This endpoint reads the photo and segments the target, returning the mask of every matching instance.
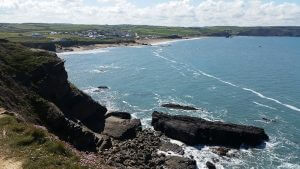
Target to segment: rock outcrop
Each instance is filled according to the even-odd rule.
[[[215,122],[209,121],[199,118],[184,116],[172,116],[162,113],[157,112],[153,112],[152,117],[152,125],[155,130],[163,132],[167,136],[173,139],[179,140],[189,145],[203,144],[212,145],[220,145],[234,147],[239,148],[243,144],[250,146],[258,146],[263,142],[268,140],[268,137],[265,132],[264,129],[256,127],[219,122]]]
[[[163,104],[160,106],[167,108],[174,109],[189,110],[199,110],[197,108],[189,106],[182,105],[171,103],[167,103],[169,104]]]
[[[128,139],[136,137],[137,132],[141,130],[142,129],[141,122],[139,119],[123,119],[113,116],[106,118],[105,123],[104,131],[102,133],[109,136],[114,138],[120,140]]]
[[[111,113],[107,113],[105,117],[106,118],[113,116],[116,117],[123,119],[131,119],[131,114],[126,112],[109,112]]]
[[[166,159],[166,161],[164,165],[165,168],[168,169],[195,169],[197,168],[196,161],[191,159],[175,156],[168,156]]]
[[[102,106],[96,102],[89,96],[84,93],[68,82],[68,77],[64,67],[64,62],[58,58],[57,61],[43,64],[30,73],[30,81],[34,83],[33,89],[41,96],[46,99],[52,102],[59,107],[59,108],[65,115],[79,120],[89,128],[96,132],[102,132],[104,125],[104,116],[107,110],[104,106]]]
[[[210,169],[216,169],[216,167],[212,162],[208,161],[206,163],[207,168]]]

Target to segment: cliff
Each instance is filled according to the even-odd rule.
[[[6,109],[17,113],[25,119],[26,121],[44,126],[63,138],[69,140],[76,146],[83,149],[94,149],[97,139],[93,132],[101,132],[104,128],[104,116],[107,111],[105,107],[97,103],[89,96],[85,94],[68,82],[68,77],[64,67],[64,62],[54,54],[41,51],[33,51],[18,44],[11,43],[2,39],[0,42],[0,106]],[[93,142],[90,140],[96,140]],[[82,145],[81,143],[87,143]],[[88,137],[93,137],[92,139]]]

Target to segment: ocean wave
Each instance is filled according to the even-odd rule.
[[[274,110],[278,110],[277,109],[270,106],[266,105],[253,101],[253,103],[259,106],[267,108]]]
[[[243,90],[251,92],[262,98],[269,100],[270,100],[286,107],[292,110],[294,110],[300,112],[300,109],[294,106],[287,104],[283,103],[280,101],[273,98],[272,98],[265,96],[262,94],[254,90],[247,88],[243,88]]]
[[[153,43],[150,45],[155,46],[167,45],[178,42],[187,41],[197,40],[204,39],[204,37],[199,37],[197,38],[182,39],[178,39],[161,42]]]
[[[277,167],[280,169],[288,169],[286,168],[291,169],[299,169],[300,167],[300,165],[296,164],[286,163],[288,162],[284,163]]]
[[[170,151],[171,152],[161,152],[167,155],[171,155],[180,156],[188,158],[194,157],[192,158],[196,161],[198,169],[206,168],[206,162],[208,161],[213,162],[211,161],[216,160],[220,162],[215,163],[216,167],[216,168],[221,169],[225,168],[225,166],[242,166],[244,165],[242,160],[238,158],[234,157],[228,158],[230,157],[221,157],[213,152],[212,149],[214,148],[218,148],[218,146],[213,146],[215,147],[209,146],[200,145],[196,146],[188,146],[181,142],[181,141],[170,139],[170,142],[179,146],[182,147],[185,152],[184,155],[180,155]],[[233,154],[238,153],[238,150],[231,150],[228,154]]]
[[[227,81],[223,80],[222,79],[217,77],[204,72],[200,70],[198,71],[203,75],[217,80],[221,82],[229,85],[235,87],[239,87],[239,86]]]
[[[108,71],[105,70],[100,70],[102,69],[98,70],[100,69],[94,69],[88,72],[93,73],[104,73]]]
[[[161,53],[159,53],[155,51],[154,50],[153,54],[158,57],[171,62],[174,63],[178,63],[174,60],[172,60],[165,57],[161,55],[159,54]]]
[[[218,81],[231,86],[234,87],[240,88],[241,87],[231,82],[227,81],[224,80],[220,78],[213,75],[207,73],[201,70],[197,69],[196,70],[196,71],[189,68],[190,66],[184,63],[180,63],[185,67],[187,71],[193,72],[194,77],[196,78],[199,74],[199,73],[207,77],[218,80]],[[249,91],[253,93],[262,98],[267,99],[273,101],[290,109],[293,110],[300,112],[300,108],[298,108],[295,106],[288,104],[282,102],[273,98],[267,97],[260,93],[251,89],[247,88],[241,88],[244,90]],[[153,52],[155,56],[156,56],[174,63],[177,63],[177,61],[169,59],[165,57],[164,57],[157,52]],[[182,70],[178,68],[177,70]]]
[[[80,51],[73,51],[67,52],[57,53],[58,56],[75,55],[78,54],[90,54],[105,53],[110,51],[106,48],[106,49],[101,48],[101,49],[86,50]]]
[[[102,69],[119,69],[122,67],[116,66],[113,64],[108,64],[106,65],[100,65],[99,68]]]
[[[83,91],[85,93],[91,95],[95,92],[99,90],[98,88],[92,87],[86,87],[88,88],[84,88]]]

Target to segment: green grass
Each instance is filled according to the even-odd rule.
[[[55,168],[64,169],[82,169],[86,168],[79,164],[79,158],[68,148],[63,143],[56,139],[50,134],[48,132],[28,124],[22,122],[18,122],[15,117],[9,116],[5,116],[0,119],[0,143],[1,153],[9,157],[24,161],[23,166],[24,169],[57,169]],[[2,134],[5,130],[5,136],[2,136]]]
[[[58,60],[57,59],[57,58],[50,54],[46,52],[39,52],[33,51],[18,44],[10,43],[0,43],[0,59],[8,65],[21,72],[29,72],[34,70],[41,65],[45,63],[47,63]]]
[[[57,24],[35,23],[14,24],[4,23],[0,23],[0,38],[4,38],[9,40],[13,42],[30,43],[49,43],[52,39],[58,38],[76,41],[99,43],[107,43],[118,39],[111,37],[110,41],[100,39],[96,40],[88,38],[80,37],[76,35],[66,34],[53,35],[49,35],[49,32],[78,32],[90,30],[103,31],[108,32],[119,31],[137,33],[141,37],[153,36],[158,37],[163,37],[172,35],[176,34],[177,35],[186,37],[201,36],[213,36],[214,34],[218,34],[228,32],[234,35],[239,35],[239,33],[245,33],[242,35],[253,36],[262,36],[265,34],[268,36],[300,36],[300,27],[248,27],[226,26],[202,27],[174,27],[158,26],[136,25],[93,25],[71,24]],[[45,36],[41,38],[36,38],[32,37],[32,33],[40,33]],[[125,40],[122,37],[121,40]]]

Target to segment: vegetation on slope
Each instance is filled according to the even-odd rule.
[[[0,54],[1,60],[5,63],[3,64],[9,65],[16,70],[20,72],[27,73],[34,70],[35,69],[45,63],[54,62],[52,61],[57,61],[57,58],[47,52],[41,51],[33,51],[27,48],[24,48],[22,45],[14,43],[1,43],[0,46]]]
[[[38,168],[43,169],[57,168],[66,169],[80,169],[85,168],[79,164],[79,158],[73,153],[71,149],[67,148],[64,143],[58,140],[52,135],[45,130],[36,127],[30,124],[18,121],[15,117],[7,115],[0,115],[0,148],[2,154],[9,158],[16,158],[19,160],[23,161],[23,169],[34,169]]]

